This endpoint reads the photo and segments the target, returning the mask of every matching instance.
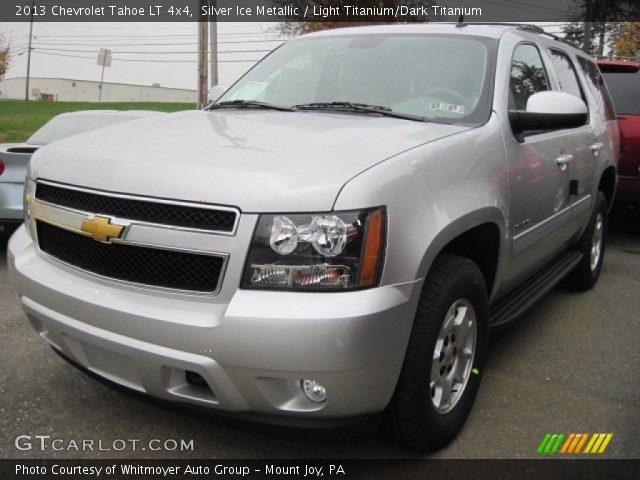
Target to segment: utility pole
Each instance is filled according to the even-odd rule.
[[[31,57],[32,43],[33,23],[33,19],[35,7],[35,0],[33,0],[31,6],[30,24],[29,33],[28,49],[27,62],[26,79],[25,88],[25,101],[29,100],[30,71]]]
[[[213,20],[210,24],[209,40],[210,60],[210,83],[211,87],[217,86],[219,82],[218,71],[218,49],[217,26],[217,17],[215,14],[212,18]]]
[[[202,21],[202,17],[198,23],[198,108],[204,108],[207,104],[208,89],[207,66],[207,53],[208,21]],[[208,0],[200,0],[201,11],[203,6],[208,6]]]
[[[590,55],[591,53],[592,30],[593,12],[593,0],[586,0],[584,8],[585,8],[585,20],[583,24],[583,46],[582,50],[586,53]]]

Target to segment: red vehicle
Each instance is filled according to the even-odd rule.
[[[598,65],[601,70],[615,106],[620,132],[620,153],[618,169],[619,179],[618,187],[615,198],[617,203],[640,204],[640,63],[632,61],[614,60],[599,60]]]

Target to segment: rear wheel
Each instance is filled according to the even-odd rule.
[[[406,448],[418,451],[428,451],[443,447],[455,437],[462,427],[470,411],[478,390],[486,356],[488,333],[488,300],[483,276],[476,264],[460,256],[445,254],[436,259],[423,288],[403,366],[394,395],[385,414],[385,425],[396,441]]]
[[[591,219],[587,228],[574,248],[584,255],[582,260],[571,274],[569,278],[569,284],[580,290],[589,290],[596,284],[601,270],[604,256],[607,233],[608,205],[605,197],[602,192],[598,192]]]

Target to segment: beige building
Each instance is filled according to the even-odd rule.
[[[197,92],[193,90],[162,87],[158,84],[150,85],[140,85],[104,82],[101,101],[106,102],[184,102],[197,103]],[[100,90],[100,83],[96,81],[78,80],[58,78],[30,78],[30,98],[58,101],[79,101],[98,102]],[[24,99],[25,91],[25,77],[6,78],[0,82],[0,99]]]

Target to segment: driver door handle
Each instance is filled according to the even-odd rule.
[[[589,148],[595,156],[598,156],[603,146],[603,144],[599,142],[592,144]]]
[[[569,154],[565,154],[556,158],[556,163],[561,169],[562,170],[566,170],[567,166],[573,159],[573,155]]]

